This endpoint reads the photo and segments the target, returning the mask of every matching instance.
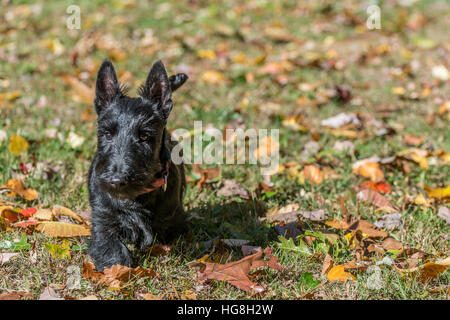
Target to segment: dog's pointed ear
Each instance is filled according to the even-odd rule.
[[[114,98],[120,93],[120,88],[119,84],[114,68],[112,64],[109,60],[104,60],[98,72],[96,84],[96,95],[94,103],[97,114],[99,114],[107,105],[111,103]]]
[[[172,108],[173,104],[171,100],[171,87],[167,73],[165,67],[161,61],[157,61],[152,67],[148,75],[147,79],[145,83],[140,89],[139,95],[144,98],[150,101],[154,101],[158,103],[161,107],[166,118],[168,117]]]
[[[186,81],[188,78],[189,77],[185,74],[183,73],[179,73],[169,77],[170,86],[172,91],[173,92],[183,85]]]

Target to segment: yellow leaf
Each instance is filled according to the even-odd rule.
[[[20,96],[20,91],[16,91],[18,90],[11,92],[0,93],[0,101],[12,101],[16,99]]]
[[[15,135],[12,135],[8,146],[9,151],[13,154],[17,156],[21,154],[22,152],[27,151],[29,146],[28,143],[23,137]]]
[[[450,198],[450,186],[449,186],[442,188],[437,188],[433,189],[427,186],[425,186],[425,188],[429,196],[430,197],[440,199]]]
[[[42,232],[49,236],[54,237],[65,237],[86,236],[90,236],[91,231],[84,226],[75,224],[60,222],[41,222],[36,228],[37,230]]]
[[[392,94],[397,95],[404,95],[405,93],[405,89],[402,87],[394,87],[393,89],[392,87],[392,91],[391,89]]]
[[[415,198],[414,203],[418,205],[422,205],[426,207],[430,207],[430,200],[426,199],[422,194],[420,194]]]
[[[65,207],[59,206],[52,208],[52,212],[53,216],[61,216],[61,215],[70,217],[79,222],[83,223],[85,220],[77,214],[75,213],[71,210]]]
[[[224,74],[220,72],[212,70],[206,70],[201,76],[201,80],[208,83],[215,84],[220,84],[228,81]]]
[[[40,209],[32,216],[35,218],[39,220],[44,220],[51,221],[53,218],[52,210],[48,209]]]
[[[15,179],[10,179],[7,183],[1,186],[0,185],[0,189],[9,189],[12,191],[7,195],[13,195],[17,194],[21,196],[23,198],[29,201],[34,200],[38,197],[38,193],[36,190],[30,189],[25,189],[23,184],[21,180]]]
[[[70,243],[66,240],[64,240],[62,244],[58,245],[58,244],[45,243],[45,246],[47,250],[51,253],[52,257],[56,258],[65,259],[69,259],[71,258],[70,249]]]
[[[197,56],[200,58],[203,58],[212,59],[216,58],[216,55],[214,51],[210,50],[200,50],[197,52]]]
[[[338,266],[333,266],[328,273],[327,276],[328,279],[333,282],[335,281],[346,282],[347,280],[351,280],[354,282],[356,281],[356,277],[355,277],[351,274],[345,271],[345,267],[342,265],[336,265]]]

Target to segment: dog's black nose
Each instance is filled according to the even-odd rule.
[[[115,189],[118,189],[126,185],[126,179],[117,177],[113,177],[109,182],[111,187]]]

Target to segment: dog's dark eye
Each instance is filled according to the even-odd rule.
[[[108,131],[107,130],[104,134],[104,135],[107,140],[111,140],[112,138],[112,134]]]
[[[149,136],[147,135],[148,134],[142,133],[139,135],[139,139],[142,141],[147,141],[149,138]]]

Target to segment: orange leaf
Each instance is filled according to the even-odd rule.
[[[30,201],[35,200],[38,196],[38,192],[32,189],[25,189],[23,184],[21,180],[15,179],[10,179],[7,183],[1,186],[0,185],[0,189],[9,189],[12,191],[7,195],[13,195],[17,194],[21,196],[23,198]]]
[[[362,176],[370,179],[375,182],[382,181],[384,180],[384,175],[380,167],[379,163],[375,162],[371,162],[367,160],[361,160],[356,162],[353,166],[353,172]]]
[[[304,167],[303,172],[304,175],[306,179],[315,184],[319,184],[323,182],[323,173],[317,166],[313,165],[308,165]]]
[[[345,269],[343,265],[338,265],[331,268],[327,275],[327,277],[330,281],[334,282],[335,281],[346,282],[347,280],[351,280],[354,282],[356,281],[356,277],[349,273],[345,271]]]

